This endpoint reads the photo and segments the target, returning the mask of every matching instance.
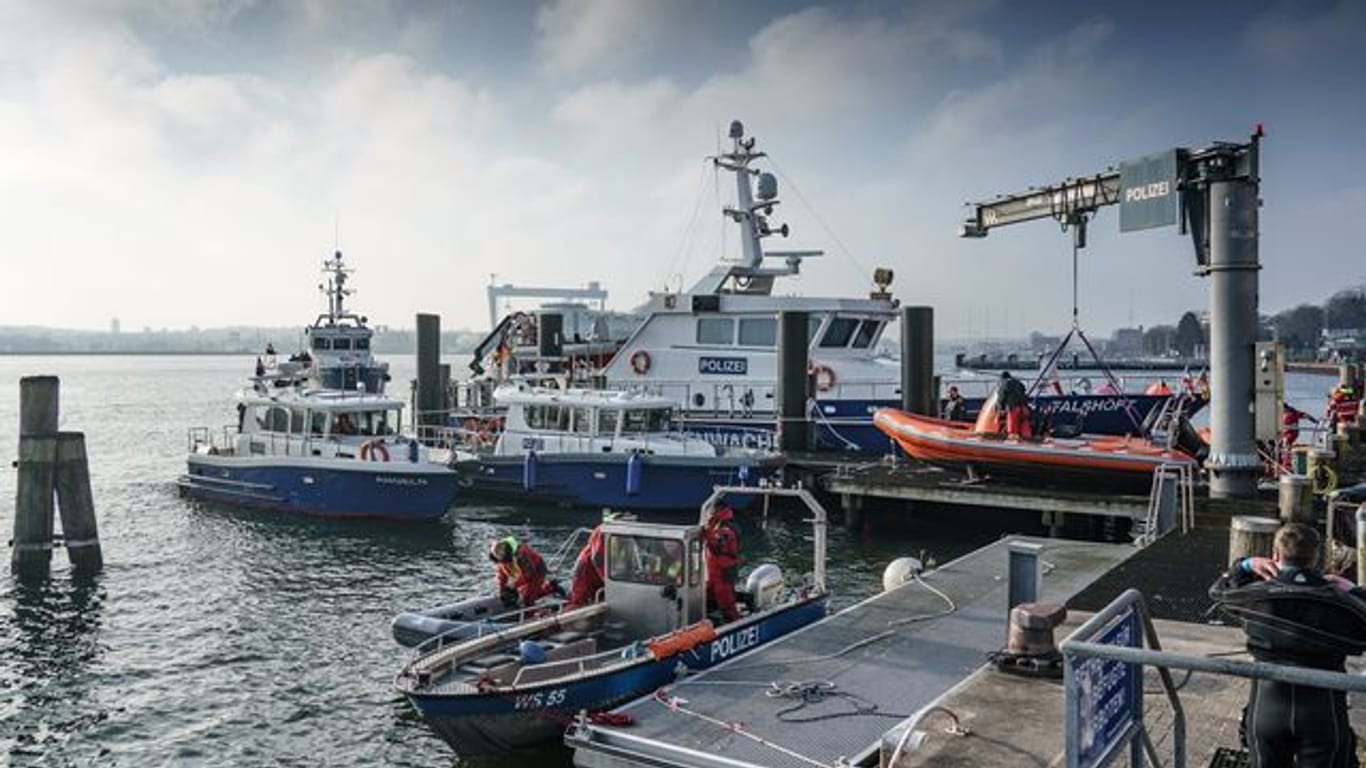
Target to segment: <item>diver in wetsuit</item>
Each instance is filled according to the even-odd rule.
[[[1337,576],[1324,576],[1315,569],[1320,547],[1318,532],[1304,524],[1289,523],[1276,530],[1272,558],[1252,557],[1240,559],[1210,587],[1210,597],[1244,622],[1248,650],[1256,661],[1345,673],[1345,657],[1366,652],[1366,591]],[[1345,692],[1265,680],[1252,680],[1242,722],[1251,768],[1268,768],[1293,765],[1303,768],[1358,768],[1354,734],[1349,724]]]

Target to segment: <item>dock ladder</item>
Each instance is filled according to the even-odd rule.
[[[1194,526],[1194,467],[1188,463],[1164,462],[1154,470],[1148,502],[1143,518],[1134,520],[1131,529],[1131,537],[1137,546],[1146,546],[1164,534],[1168,528],[1178,523],[1183,534],[1189,532]],[[1173,496],[1177,520],[1164,526],[1164,509],[1170,492]]]

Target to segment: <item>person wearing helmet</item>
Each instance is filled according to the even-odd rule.
[[[734,511],[723,503],[714,508],[703,530],[706,558],[707,584],[707,600],[709,609],[721,612],[728,623],[740,619],[736,599],[735,586],[738,576],[740,545],[739,535],[734,523]]]
[[[495,567],[495,575],[498,595],[506,607],[531,607],[539,598],[552,594],[564,594],[556,581],[548,578],[546,565],[541,555],[528,544],[521,543],[513,536],[507,536],[490,544],[489,556]]]

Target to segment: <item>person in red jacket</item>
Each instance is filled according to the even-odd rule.
[[[521,606],[530,607],[540,598],[550,594],[563,593],[557,582],[548,577],[546,565],[541,555],[529,545],[521,543],[512,535],[492,542],[489,552],[490,559],[495,565],[495,575],[498,593],[504,605],[508,607]]]
[[[738,577],[740,543],[738,531],[735,526],[733,510],[723,504],[714,508],[703,530],[703,536],[706,552],[707,590],[707,600],[710,609],[720,611],[727,622],[738,620],[740,616],[736,601],[735,584]]]
[[[588,541],[579,553],[574,566],[569,596],[565,606],[566,609],[581,607],[596,601],[599,593],[604,587],[604,539],[601,523],[591,531]]]

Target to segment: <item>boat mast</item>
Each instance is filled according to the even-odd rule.
[[[328,281],[324,291],[328,298],[328,319],[333,325],[345,315],[344,298],[354,291],[345,288],[345,283],[351,270],[344,267],[342,254],[341,250],[336,250],[332,259],[324,261],[323,266]]]

